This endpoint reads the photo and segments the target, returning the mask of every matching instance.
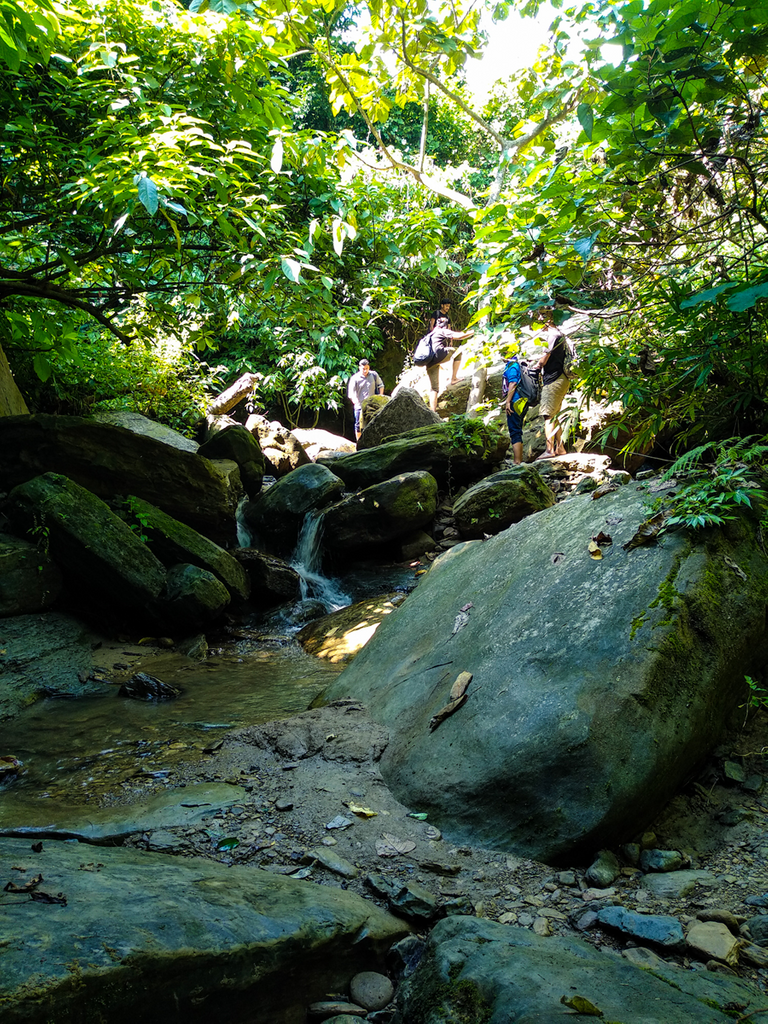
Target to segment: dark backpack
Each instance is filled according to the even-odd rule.
[[[539,405],[541,396],[542,386],[541,372],[538,367],[534,369],[526,360],[519,360],[516,356],[505,363],[505,371],[512,362],[518,362],[521,370],[521,378],[517,385],[516,395],[528,399],[527,408],[533,408]],[[509,384],[505,374],[502,378],[502,400],[505,401],[509,390]]]
[[[413,361],[416,366],[426,366],[430,364],[434,358],[432,346],[432,332],[430,331],[419,339],[413,354]]]

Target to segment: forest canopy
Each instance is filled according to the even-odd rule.
[[[0,99],[3,121],[0,209],[0,341],[32,406],[76,410],[131,400],[152,415],[188,427],[206,388],[248,369],[263,374],[262,394],[295,423],[303,411],[336,407],[357,357],[395,346],[405,356],[438,295],[451,297],[460,326],[477,325],[477,358],[490,361],[505,341],[551,306],[579,333],[586,398],[622,402],[622,420],[639,446],[670,429],[681,444],[768,430],[766,392],[766,74],[768,70],[768,9],[743,2],[554,2],[548,42],[525,69],[500,80],[482,107],[465,84],[467,61],[482,55],[493,26],[512,12],[541,18],[537,3],[388,2],[194,0],[188,7],[170,0],[72,0],[0,0]]]

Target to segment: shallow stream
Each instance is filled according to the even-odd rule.
[[[117,695],[118,685],[102,685],[97,696],[75,699],[45,699],[0,727],[0,755],[11,754],[23,762],[23,772],[0,787],[6,821],[9,808],[23,820],[25,806],[40,810],[40,801],[50,801],[51,812],[55,807],[130,801],[146,790],[175,784],[180,763],[203,757],[215,747],[228,730],[288,716],[304,711],[344,668],[306,654],[293,637],[299,626],[290,622],[290,609],[284,608],[259,619],[253,616],[221,638],[212,638],[208,658],[196,662],[173,651],[143,654],[139,669],[183,691],[177,699],[159,702],[134,700]],[[402,566],[360,567],[343,581],[350,601],[392,590],[406,590],[413,586],[415,572]],[[125,655],[143,653],[137,644],[125,643],[125,652],[116,651],[117,666]]]

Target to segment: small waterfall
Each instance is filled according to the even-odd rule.
[[[239,547],[244,548],[252,546],[253,539],[244,517],[244,509],[248,499],[245,495],[239,502],[236,511],[236,520],[237,542]]]
[[[321,601],[329,612],[337,610],[350,604],[352,600],[341,588],[337,581],[322,575],[321,570],[322,553],[321,545],[323,526],[323,514],[315,511],[306,514],[290,564],[301,576],[301,600],[313,599]]]

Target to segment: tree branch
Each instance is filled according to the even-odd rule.
[[[124,344],[129,345],[133,342],[132,337],[121,330],[104,314],[94,305],[82,300],[63,290],[29,283],[16,283],[0,282],[0,300],[8,296],[16,295],[37,298],[57,302],[68,307],[78,309],[88,314],[105,327]]]

